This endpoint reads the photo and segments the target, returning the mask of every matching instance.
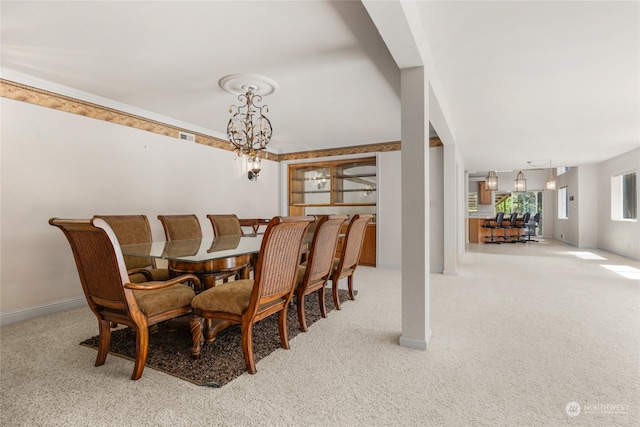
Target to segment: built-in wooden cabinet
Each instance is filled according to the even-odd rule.
[[[491,190],[486,189],[486,182],[484,181],[480,181],[479,184],[479,203],[482,204],[491,204],[493,203],[492,192]]]
[[[365,234],[360,264],[376,266],[376,229],[375,218],[377,199],[377,170],[375,157],[358,159],[295,164],[289,165],[289,215],[295,216],[302,215],[347,214],[351,216],[360,213],[374,213],[374,222],[368,225]],[[338,255],[341,249],[339,242]],[[343,232],[346,232],[346,225]]]
[[[289,166],[289,197],[290,215],[301,215],[310,212],[304,207],[315,206],[376,206],[377,176],[375,158],[368,158],[341,161],[298,164]]]

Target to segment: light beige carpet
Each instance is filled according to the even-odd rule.
[[[257,363],[257,375],[243,375],[220,389],[204,388],[147,368],[139,381],[130,381],[132,362],[110,355],[104,367],[94,367],[95,351],[77,344],[97,332],[96,321],[88,309],[79,309],[2,327],[0,346],[0,425],[5,426],[144,426],[256,425],[295,426],[579,426],[640,425],[640,280],[634,280],[632,269],[625,278],[602,265],[640,268],[640,263],[597,250],[592,253],[606,259],[583,259],[569,252],[586,252],[552,241],[521,245],[475,246],[462,257],[457,276],[431,275],[431,327],[433,336],[427,352],[399,347],[401,278],[399,271],[361,268],[356,273],[357,300],[311,326],[309,332],[293,338],[290,350],[278,350]]]

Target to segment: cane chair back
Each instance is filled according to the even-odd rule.
[[[282,348],[289,348],[286,322],[288,305],[292,299],[303,242],[306,230],[313,217],[275,217],[270,221],[263,238],[256,268],[255,280],[247,279],[226,283],[207,290],[196,296],[192,302],[194,313],[191,326],[193,337],[192,355],[196,360],[199,356],[205,339],[209,342],[214,341],[216,333],[232,324],[241,324],[243,353],[248,371],[253,374],[256,370],[253,349],[253,324],[270,315],[278,313],[278,322]],[[202,331],[203,319],[217,320],[215,330]]]
[[[370,214],[356,214],[350,221],[347,230],[340,258],[334,260],[334,268],[331,275],[333,300],[336,309],[340,310],[340,305],[338,293],[338,286],[339,280],[346,277],[348,281],[349,298],[354,301],[355,297],[353,291],[353,275],[358,265],[362,249],[366,227],[369,222],[374,216]]]
[[[343,224],[348,219],[348,215],[332,215],[330,216],[322,216],[314,222],[315,228],[306,264],[298,267],[298,278],[295,292],[298,318],[301,330],[306,332],[307,328],[305,316],[305,296],[317,291],[320,309],[322,317],[327,317],[325,302],[325,286],[332,271],[339,235]]]
[[[146,215],[96,215],[95,218],[100,218],[107,222],[117,237],[120,245],[139,244],[148,244],[152,243],[152,235],[150,225]],[[137,283],[150,280],[163,281],[169,279],[169,271],[165,268],[157,268],[155,258],[124,255],[124,260],[127,267],[131,282]]]
[[[183,283],[187,281],[198,281],[197,277],[190,275],[181,276],[167,281],[156,281],[137,284],[130,282],[123,256],[116,236],[107,222],[99,218],[88,220],[67,220],[52,218],[48,223],[61,229],[71,246],[80,280],[88,305],[97,318],[99,325],[99,345],[96,366],[104,364],[108,351],[112,325],[123,324],[132,327],[136,333],[136,356],[132,379],[137,380],[142,374],[146,361],[148,349],[148,327],[162,321],[188,314],[191,310],[191,301],[195,295],[192,288]]]

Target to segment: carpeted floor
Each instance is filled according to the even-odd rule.
[[[159,325],[157,332],[150,334],[148,358],[145,369],[152,368],[202,386],[221,387],[247,371],[242,350],[240,325],[234,325],[220,332],[214,343],[205,343],[198,361],[193,361],[190,351],[192,340],[187,319],[173,323],[179,326],[167,328],[165,322]],[[255,324],[253,332],[254,357],[257,362],[277,349],[281,348],[276,315],[272,315]],[[135,360],[135,333],[129,326],[112,332],[109,355],[119,356],[131,360]],[[316,294],[306,296],[305,312],[308,327],[321,318]],[[297,316],[294,298],[288,310],[287,317],[289,340],[301,332]],[[330,290],[324,293],[327,312],[335,309]],[[81,345],[97,349],[98,335],[82,341]],[[341,303],[348,300],[347,290],[338,290]]]
[[[166,426],[243,426],[368,427],[405,426],[488,427],[499,426],[568,427],[640,426],[640,262],[595,249],[579,249],[553,240],[523,245],[472,245],[459,261],[457,275],[431,274],[428,286],[431,341],[426,352],[397,345],[402,329],[402,278],[399,270],[365,267],[358,268],[354,282],[358,297],[290,340],[291,350],[277,349],[257,363],[257,375],[244,374],[220,388],[203,387],[147,367],[139,381],[131,381],[133,362],[110,355],[103,366],[95,367],[96,350],[77,344],[98,332],[96,319],[87,306],[0,327],[0,426],[107,426],[111,427]],[[569,411],[580,406],[580,414]]]

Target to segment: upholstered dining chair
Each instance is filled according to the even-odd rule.
[[[179,240],[198,239],[202,238],[202,232],[199,220],[195,214],[186,214],[184,215],[158,215],[158,218],[162,224],[167,241]]]
[[[250,254],[236,257],[199,263],[184,262],[172,260],[168,263],[171,274],[177,274],[194,273],[200,277],[205,288],[216,286],[216,281],[220,280],[224,283],[228,281],[230,277],[237,277],[239,273],[248,274],[248,267],[250,264]],[[203,235],[198,218],[193,214],[188,214],[184,215],[158,215],[158,219],[162,223],[167,241],[195,239],[201,239]]]
[[[207,290],[196,296],[192,302],[193,311],[191,326],[193,340],[192,355],[194,359],[198,359],[205,340],[212,343],[219,331],[233,324],[241,324],[242,348],[248,372],[254,374],[256,370],[253,348],[253,324],[269,316],[278,313],[278,323],[282,348],[288,349],[287,309],[293,295],[304,236],[307,228],[313,217],[274,217],[270,222],[264,234],[257,263],[255,280],[247,279],[226,283]],[[211,320],[211,324],[215,324],[215,330],[203,331],[203,319]]]
[[[325,302],[325,287],[332,270],[338,240],[342,225],[348,219],[348,215],[320,216],[314,223],[315,228],[306,264],[298,266],[298,274],[295,294],[296,298],[297,312],[300,327],[303,332],[308,331],[305,317],[305,296],[317,291],[320,311],[323,318],[327,317]]]
[[[214,236],[235,235],[239,235],[244,234],[240,225],[240,222],[238,218],[235,214],[210,214],[206,216],[210,221],[213,228]]]
[[[332,282],[332,291],[335,308],[340,311],[340,305],[338,291],[339,280],[346,277],[348,282],[349,299],[354,300],[355,298],[353,291],[353,275],[358,265],[362,249],[367,224],[373,218],[373,214],[356,214],[350,221],[347,229],[340,257],[335,259],[333,269],[330,278]]]
[[[99,217],[88,220],[72,220],[51,218],[48,223],[60,228],[66,237],[71,247],[84,293],[89,307],[98,319],[99,329],[98,353],[95,366],[104,365],[108,352],[111,334],[111,327],[115,324],[124,324],[134,329],[136,334],[136,354],[132,379],[136,380],[140,378],[146,363],[148,351],[149,326],[190,313],[192,300],[195,295],[194,290],[183,282],[190,281],[199,283],[198,277],[191,275],[185,275],[165,281],[153,281],[141,283],[131,283],[117,237],[107,222]]]
[[[95,218],[100,218],[106,221],[114,232],[119,241],[120,245],[137,244],[148,244],[152,243],[152,235],[150,225],[146,215],[96,215]],[[158,268],[155,259],[136,256],[132,256],[124,255],[124,260],[127,267],[130,280],[133,284],[146,281],[164,281],[170,278],[168,268]]]

